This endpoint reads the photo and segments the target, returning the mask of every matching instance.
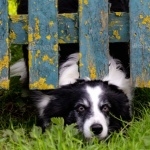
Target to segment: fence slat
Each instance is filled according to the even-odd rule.
[[[131,50],[130,54],[131,60],[131,73],[134,84],[139,87],[150,87],[150,1],[148,0],[141,1],[135,0],[130,0],[130,44]]]
[[[1,88],[4,89],[8,89],[9,87],[9,81],[8,77],[9,69],[9,60],[8,43],[8,19],[7,4],[7,0],[1,0],[0,3],[0,90]]]
[[[87,0],[85,1],[79,0],[79,33],[80,53],[81,53],[80,57],[80,77],[83,78],[87,76],[91,78],[92,79],[96,79],[104,76],[108,71],[108,62],[107,58],[108,50],[108,2],[104,0],[98,1],[100,0]]]
[[[51,89],[55,88],[58,83],[58,34],[57,13],[57,9],[56,0],[43,0],[45,1],[37,0],[30,0],[29,3],[29,26],[28,30],[29,34],[28,33],[29,49],[29,69],[30,83],[29,85],[30,89]]]

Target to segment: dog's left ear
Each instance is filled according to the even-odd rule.
[[[112,84],[116,86],[124,92],[127,96],[130,101],[132,98],[132,94],[131,83],[130,78],[126,78],[126,72],[120,61],[121,60],[115,59],[114,60],[111,56],[109,59],[109,72],[107,76],[102,80],[104,81],[108,81],[108,84]]]
[[[79,57],[79,53],[74,53],[70,55],[69,55],[66,61],[60,65],[59,72],[59,86],[63,86],[69,84],[75,83],[76,81],[79,77],[78,65]]]

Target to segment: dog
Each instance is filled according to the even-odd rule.
[[[111,132],[115,131],[119,131],[123,124],[127,123],[131,120],[132,116],[132,89],[129,76],[128,75],[128,70],[123,66],[121,61],[115,58],[110,56],[109,61],[109,74],[102,79],[92,80],[86,76],[85,79],[79,79],[78,65],[79,57],[78,53],[73,51],[71,54],[67,51],[64,55],[61,51],[61,57],[59,73],[59,87],[55,89],[49,90],[31,90],[29,96],[33,101],[38,111],[38,125],[41,126],[43,131],[44,131],[49,124],[52,117],[63,117],[66,124],[76,123],[79,131],[83,133],[84,137],[88,139],[94,136],[98,137],[101,140],[106,138]],[[10,72],[11,76],[21,76],[20,80],[22,83],[26,83],[28,78],[27,68],[28,68],[26,60],[28,58],[24,58],[17,62],[17,63],[10,67]],[[61,7],[59,4],[59,12],[62,13],[70,10],[65,7]],[[68,45],[60,45],[60,49],[70,49]],[[63,2],[64,6],[70,4],[62,0],[57,3],[60,4]],[[73,12],[75,12],[77,8],[73,8]],[[72,2],[77,2],[77,0],[72,0]],[[74,48],[78,47],[75,43]],[[71,0],[67,1],[71,3]]]
[[[83,79],[79,79],[78,66],[78,52],[70,55],[64,63],[60,66],[59,77],[59,88],[48,90],[41,91],[35,90],[30,90],[30,97],[33,101],[38,111],[39,115],[39,127],[41,125],[43,132],[50,122],[50,118],[55,117],[63,117],[66,124],[76,123],[78,128],[83,134],[85,138],[90,138],[94,135],[100,139],[104,139],[108,136],[110,132],[117,131],[120,129],[125,122],[129,122],[131,120],[132,112],[132,91],[131,87],[130,78],[126,78],[126,74],[122,65],[120,61],[110,57],[109,74],[101,80],[90,80],[89,78]],[[22,71],[22,68],[25,68],[25,62],[22,60],[11,66],[11,72],[21,76],[22,83],[23,82],[27,72]]]

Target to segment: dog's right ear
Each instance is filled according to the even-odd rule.
[[[76,81],[79,77],[78,65],[79,57],[79,53],[74,53],[70,55],[69,55],[66,61],[60,65],[59,72],[59,86],[63,86],[69,84],[75,83]]]

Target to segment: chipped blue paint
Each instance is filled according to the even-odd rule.
[[[9,72],[9,67],[8,69],[9,64],[9,60],[8,43],[8,15],[7,4],[7,0],[1,0],[0,3],[0,90],[1,88],[4,89],[8,89],[9,87],[9,78],[8,80]]]
[[[108,2],[104,0],[98,1],[100,0],[91,0],[93,1],[87,0],[89,1],[80,1],[79,8],[79,40],[81,57],[80,66],[80,77],[83,78],[87,76],[92,78],[93,79],[99,78],[104,76],[108,71],[108,61],[107,57],[108,53]]]
[[[133,81],[135,84],[135,86],[139,86],[150,87],[150,44],[150,1],[148,0],[140,0],[142,1],[134,0],[130,0],[130,45],[131,51],[130,49],[131,65],[131,73]]]
[[[29,1],[29,28],[28,32],[29,32],[28,36],[29,44],[29,66],[30,74],[29,72],[30,80],[30,88],[33,89],[37,88],[38,89],[47,89],[48,86],[41,85],[40,80],[41,78],[45,80],[45,84],[48,85],[52,85],[52,87],[56,87],[58,82],[58,34],[57,27],[58,29],[57,20],[57,12],[56,1],[54,0],[43,0],[45,1],[37,0],[31,0],[33,1]],[[36,83],[39,82],[38,84]]]

